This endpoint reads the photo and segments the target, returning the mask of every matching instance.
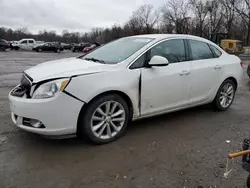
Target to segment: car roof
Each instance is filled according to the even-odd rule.
[[[203,40],[208,41],[207,39],[200,37],[192,35],[182,34],[144,34],[142,35],[135,35],[130,37],[134,37],[149,38],[159,39],[159,40],[163,39],[172,38],[185,38],[192,39]]]
[[[142,34],[144,35],[139,35],[129,36],[132,37],[136,37],[147,38],[151,38],[155,40],[153,41],[159,41],[165,39],[172,38],[176,38],[189,39],[196,40],[204,42],[211,44],[215,45],[214,44],[214,43],[209,40],[208,40],[204,38],[192,35],[184,34]]]

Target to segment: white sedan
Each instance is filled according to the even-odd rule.
[[[78,58],[69,58],[43,63],[24,71],[21,83],[10,92],[9,97],[13,123],[22,129],[38,134],[52,136],[63,136],[73,134],[78,134],[97,144],[102,144],[110,142],[121,136],[125,131],[128,123],[132,120],[153,116],[209,103],[213,103],[215,108],[221,111],[227,110],[233,102],[235,94],[243,73],[240,59],[234,55],[230,55],[213,43],[205,39],[189,35],[156,34],[127,37],[116,40]]]

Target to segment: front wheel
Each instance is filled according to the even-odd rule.
[[[97,144],[105,144],[113,141],[123,135],[126,129],[128,123],[129,117],[129,111],[128,106],[124,99],[118,95],[114,94],[109,94],[111,95],[106,95],[98,98],[91,102],[85,111],[81,114],[80,118],[82,118],[80,122],[79,127],[80,134],[84,136],[94,143]]]
[[[213,103],[214,103],[215,108],[220,111],[224,111],[228,109],[230,107],[234,100],[236,89],[236,87],[233,81],[228,79],[229,80],[225,80],[221,85],[218,91]]]

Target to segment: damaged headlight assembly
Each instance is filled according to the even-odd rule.
[[[68,79],[60,79],[51,81],[43,84],[38,87],[34,92],[32,96],[33,99],[44,99],[51,98],[61,93],[65,88],[68,84],[70,80],[70,78],[66,78]]]

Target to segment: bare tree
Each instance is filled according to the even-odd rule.
[[[235,8],[237,12],[240,16],[241,17],[243,22],[246,26],[247,31],[246,38],[246,44],[249,45],[250,43],[249,38],[250,40],[250,1],[248,0],[242,0],[238,2],[236,7]]]
[[[145,33],[150,33],[154,31],[154,27],[155,27],[158,21],[159,17],[159,12],[154,10],[154,9],[153,5],[147,4],[145,4],[138,8],[133,14],[131,21],[134,22],[138,23],[140,27],[142,26],[143,30],[144,28]]]
[[[205,21],[208,15],[208,10],[207,1],[201,0],[190,0],[190,3],[191,5],[197,20],[196,27],[196,28],[198,32],[196,34],[202,37],[203,35],[204,37],[203,29]]]
[[[165,26],[170,29],[170,30],[166,29],[168,32],[173,33],[171,32],[182,33],[188,33],[188,22],[190,17],[188,17],[188,5],[186,1],[184,0],[169,0],[162,8],[161,13],[162,11],[162,21]],[[173,29],[173,27],[174,28],[174,32]],[[171,29],[172,29],[172,31],[170,31]]]
[[[227,31],[230,34],[232,34],[232,29],[233,23],[235,16],[235,14],[236,2],[237,4],[236,0],[219,0],[223,7],[222,12],[222,14],[225,20],[225,23]]]
[[[213,33],[219,32],[222,28],[221,26],[223,22],[223,15],[221,11],[222,11],[222,3],[221,5],[220,0],[214,0],[210,1],[207,1],[206,5],[208,10],[208,15],[209,21],[208,25],[209,31],[209,36]]]

